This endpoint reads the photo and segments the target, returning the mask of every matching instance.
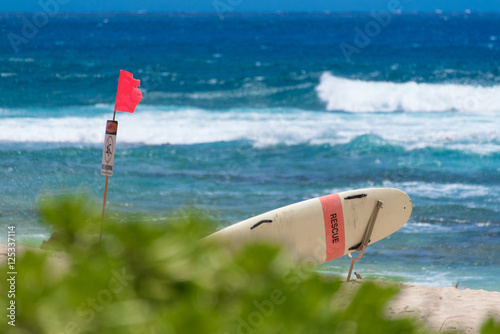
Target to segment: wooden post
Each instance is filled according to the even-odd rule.
[[[106,176],[104,194],[103,203],[101,220],[100,235],[99,239],[99,243],[101,242],[102,238],[103,227],[105,211],[106,201],[108,184],[109,176]]]
[[[109,177],[110,176],[106,175],[104,192],[103,201],[102,212],[101,219],[100,234],[99,239],[99,243],[101,243],[102,239],[103,228],[105,212],[106,201],[107,197],[107,193]],[[116,110],[114,110],[113,119],[114,122],[115,120],[116,114]]]

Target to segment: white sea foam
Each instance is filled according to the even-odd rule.
[[[263,110],[243,109],[213,111],[191,108],[141,106],[135,114],[119,113],[117,117],[119,124],[118,139],[120,143],[157,145],[162,144],[192,144],[242,140],[252,141],[258,146],[265,146],[283,143],[291,145],[320,140],[328,141],[328,132],[334,115],[286,109]],[[102,112],[107,106],[100,104],[93,107],[77,108],[72,112],[62,110],[58,113],[69,115],[81,114],[83,116],[49,117],[28,117],[29,110],[4,110],[0,124],[0,141],[7,142],[85,143],[98,144],[103,140],[106,117]],[[347,136],[340,141],[348,141],[351,136]],[[324,124],[318,128],[318,122]],[[112,111],[112,106],[107,107]]]
[[[120,113],[116,116],[119,122],[118,143],[159,145],[164,144],[193,144],[243,140],[251,141],[256,147],[264,147],[278,144],[293,145],[302,144],[321,145],[326,144],[335,145],[348,143],[359,136],[368,135],[381,137],[381,143],[400,146],[408,150],[429,147],[443,147],[486,154],[500,151],[500,119],[483,114],[445,113],[336,113],[285,108],[258,109],[250,108],[241,108],[226,110],[208,110],[185,107],[165,107],[141,105],[134,114]],[[0,142],[59,143],[75,143],[100,144],[104,137],[105,120],[111,118],[112,105],[99,104],[95,106],[52,109],[0,109]]]
[[[492,196],[492,191],[499,190],[491,186],[486,186],[475,184],[449,183],[451,184],[443,183],[433,183],[417,181],[403,182],[395,182],[385,181],[381,186],[401,189],[411,195],[433,199],[453,198],[454,199],[466,199],[474,197]]]
[[[420,235],[424,234],[447,233],[451,233],[455,232],[454,226],[440,224],[435,222],[431,224],[430,223],[412,222],[407,222],[400,230],[401,233],[412,234],[420,234]]]
[[[454,111],[477,112],[500,112],[500,86],[485,87],[479,86],[452,84],[437,84],[410,82],[400,83],[377,81],[366,81],[349,79],[335,76],[326,71],[321,77],[320,82],[316,89],[319,98],[326,103],[327,110],[337,110],[349,112],[393,112],[397,111],[414,112],[431,112]]]

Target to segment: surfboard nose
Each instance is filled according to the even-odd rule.
[[[350,197],[344,197],[343,205],[346,221],[351,223],[346,223],[346,237],[348,241],[346,245],[347,249],[358,244],[362,239],[371,216],[378,202],[382,202],[370,239],[370,244],[374,243],[392,234],[404,226],[409,219],[413,209],[413,204],[411,198],[404,192],[398,189],[392,188],[373,188],[369,189],[362,189],[355,192],[353,191],[346,192]],[[368,194],[363,197],[356,197],[357,194]]]
[[[408,221],[411,216],[413,209],[413,203],[411,199],[408,194],[401,190],[393,188],[384,188],[391,191],[387,193],[387,198],[382,199],[383,203],[384,201],[383,207],[381,219],[386,219],[392,223],[387,224],[387,229],[386,234],[389,235],[395,232],[405,225]]]
[[[398,193],[398,197],[400,197],[400,207],[401,205],[403,211],[407,213],[408,217],[407,221],[409,219],[413,210],[413,203],[411,199],[408,194],[401,190],[393,188],[390,189],[392,189],[396,192]]]

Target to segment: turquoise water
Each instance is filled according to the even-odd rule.
[[[355,270],[368,277],[398,277],[408,282],[436,286],[456,286],[500,291],[500,176],[500,122],[497,115],[500,111],[500,21],[498,15],[392,15],[391,22],[348,58],[342,51],[342,42],[356,46],[356,27],[363,29],[375,19],[367,14],[338,15],[272,14],[233,16],[221,21],[217,15],[115,15],[101,14],[56,16],[30,40],[15,50],[6,37],[0,41],[0,229],[15,224],[20,242],[38,244],[50,234],[38,221],[36,204],[43,195],[82,191],[101,201],[105,182],[100,170],[106,119],[111,119],[119,69],[130,70],[142,83],[144,98],[134,114],[120,113],[114,175],[109,179],[108,208],[128,212],[152,212],[160,214],[187,206],[196,206],[220,222],[221,227],[278,207],[325,194],[365,187],[394,187],[409,193],[415,208],[408,224],[395,234],[371,246]],[[1,16],[1,33],[21,33],[23,20],[17,15]],[[327,262],[320,270],[345,275],[349,266],[348,257]]]

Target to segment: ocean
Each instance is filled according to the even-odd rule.
[[[367,187],[393,187],[407,192],[415,205],[409,222],[393,235],[369,247],[354,269],[363,276],[378,279],[396,277],[406,282],[431,286],[468,288],[500,291],[500,30],[500,14],[451,13],[407,14],[391,10],[376,13],[216,13],[206,14],[186,13],[56,14],[52,13],[0,14],[0,230],[16,225],[18,243],[38,245],[51,234],[40,222],[35,208],[44,196],[79,192],[103,201],[104,179],[100,171],[106,120],[112,118],[119,69],[130,71],[141,83],[144,98],[134,114],[117,113],[118,129],[114,174],[109,181],[107,209],[162,214],[194,206],[225,226],[281,206],[326,194]],[[318,271],[345,276],[351,262],[345,256],[321,266]]]

